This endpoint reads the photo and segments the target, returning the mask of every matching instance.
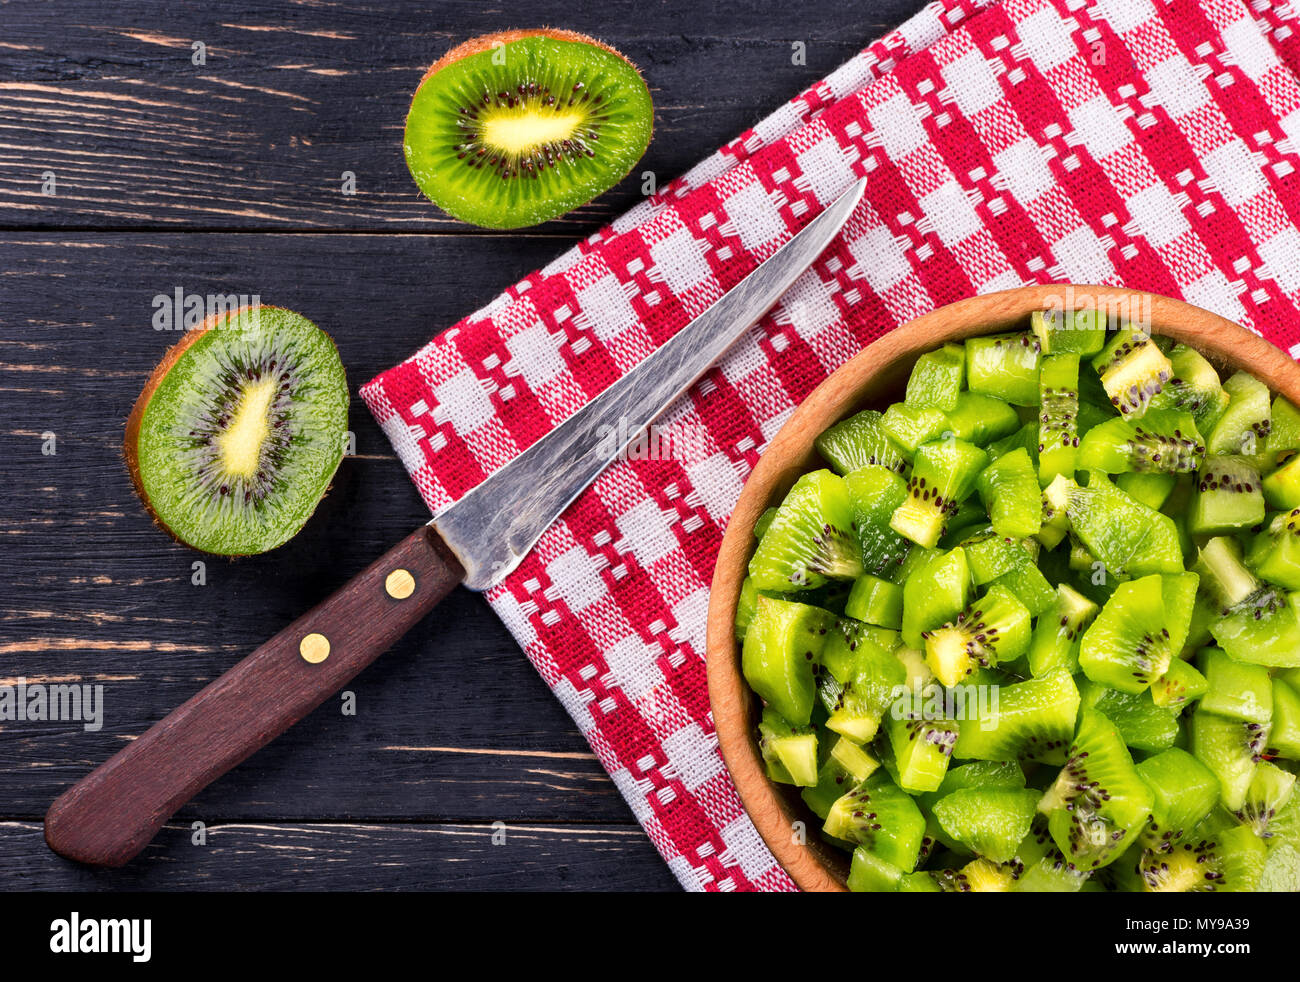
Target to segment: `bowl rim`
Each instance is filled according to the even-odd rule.
[[[1300,365],[1267,340],[1218,314],[1163,295],[1103,285],[1056,283],[1026,286],[972,297],[936,308],[896,328],[859,351],[805,397],[769,443],[749,475],[724,533],[711,583],[707,623],[706,664],[709,698],[720,751],[746,812],[776,860],[802,891],[844,891],[845,854],[822,842],[807,823],[816,816],[767,778],[753,733],[756,698],[748,688],[740,671],[740,646],[732,636],[736,607],[759,515],[816,460],[813,441],[827,426],[867,406],[866,390],[923,353],[950,341],[1015,329],[1017,321],[1026,325],[1031,311],[1065,304],[1066,298],[1111,309],[1148,310],[1150,331],[1189,344],[1221,368],[1246,369],[1266,383],[1272,391],[1300,405]]]

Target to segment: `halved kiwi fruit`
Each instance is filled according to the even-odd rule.
[[[303,316],[281,308],[257,306],[214,317],[171,348],[149,378],[126,424],[124,452],[134,486],[157,523],[181,542],[203,551],[223,555],[253,555],[280,546],[302,528],[323,496],[343,456],[349,395],[343,368],[332,340]]]
[[[422,192],[452,216],[489,228],[518,228],[554,219],[609,189],[629,172],[648,146],[654,121],[650,92],[635,66],[616,50],[580,33],[545,28],[506,31],[475,38],[452,49],[431,66],[414,95],[406,123],[404,149],[408,167]]]

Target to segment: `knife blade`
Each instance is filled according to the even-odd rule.
[[[45,840],[56,853],[93,866],[120,866],[138,854],[186,801],[316,708],[407,632],[458,584],[480,591],[502,581],[581,492],[713,364],[740,335],[766,313],[833,240],[862,199],[865,178],[850,188],[714,303],[631,370],[426,525],[417,530],[313,610],[300,617],[64,793],[51,805],[45,820]],[[627,438],[611,448],[607,426],[636,421],[619,429]]]

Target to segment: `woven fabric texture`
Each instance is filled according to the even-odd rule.
[[[806,394],[864,345],[925,311],[973,295],[1040,281],[1132,286],[1185,299],[1253,329],[1300,358],[1300,82],[1300,20],[1288,3],[1193,0],[1009,0],[997,4],[949,0],[928,7],[683,176],[363,387],[362,393],[433,513],[445,508],[618,378],[754,268],[861,175],[869,179],[865,199],[841,235],[768,316],[656,424],[670,442],[614,463],[542,538],[526,561],[486,597],[571,715],[681,883],[695,890],[794,889],[747,819],[716,747],[703,664],[708,589],[724,527],[746,478],[767,443]]]

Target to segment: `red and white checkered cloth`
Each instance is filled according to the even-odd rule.
[[[486,596],[580,728],[675,874],[690,890],[793,889],[746,818],[717,750],[702,663],[709,584],[724,527],[747,475],[770,438],[813,387],[867,343],[925,311],[979,293],[1050,280],[1125,285],[1183,298],[1252,328],[1300,358],[1300,19],[1288,2],[1103,0],[946,0],[931,5],[676,181],[365,386],[362,393],[434,513],[459,498],[647,355],[764,259],[861,174],[869,177],[865,200],[840,237],[767,318],[659,422],[704,435],[705,447],[690,458],[617,462],[551,527],[519,569]]]

